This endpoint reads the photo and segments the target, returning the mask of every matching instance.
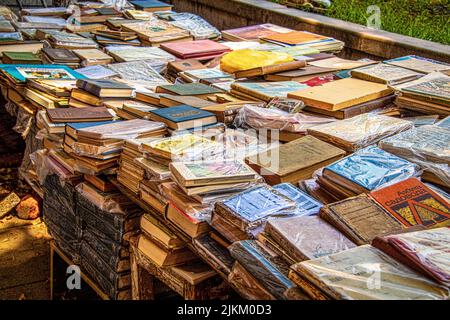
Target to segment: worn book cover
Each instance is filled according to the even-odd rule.
[[[289,271],[289,266],[281,259],[272,255],[258,241],[244,240],[245,241],[234,242],[229,248],[232,257],[236,259],[260,284],[262,286],[275,297],[282,300],[286,299],[283,294],[287,289],[295,286],[287,276]]]
[[[309,44],[323,40],[330,39],[327,37],[320,35],[304,31],[293,31],[286,33],[282,33],[266,36],[261,39],[268,41],[273,41],[278,43],[282,43],[290,45],[296,45]]]
[[[415,164],[387,152],[375,146],[369,146],[354,153],[324,168],[323,174],[333,179],[334,182],[345,187],[349,186],[359,193],[363,193],[409,178],[418,174],[419,167]]]
[[[450,226],[450,207],[449,203],[436,193],[426,186],[416,178],[410,178],[387,187],[370,192],[370,196],[374,199],[397,220],[406,227],[417,225],[422,225],[428,228],[433,228],[443,226]]]
[[[223,201],[216,202],[214,211],[242,230],[247,230],[262,224],[265,221],[271,216],[286,212],[292,212],[296,207],[296,203],[292,200],[270,187],[265,185],[261,185],[244,191]]]
[[[277,185],[273,186],[273,188],[289,198],[290,199],[295,201],[297,205],[295,215],[304,216],[315,215],[319,213],[320,209],[323,205],[321,203],[290,183],[282,183]]]
[[[320,86],[313,87],[302,90],[288,93],[288,98],[289,97],[301,100],[308,106],[334,111],[349,107],[354,105],[359,104],[386,96],[394,92],[387,85],[353,78],[347,78],[326,83]]]
[[[362,114],[351,118],[333,122],[317,125],[308,129],[308,133],[320,139],[328,142],[350,152],[357,150],[376,143],[382,139],[403,131],[413,128],[414,124],[410,121],[383,115],[373,114]]]
[[[188,83],[186,84],[163,85],[156,87],[156,93],[166,93],[184,96],[184,95],[193,96],[210,95],[214,94],[221,93],[221,90],[213,88],[204,84],[198,83]]]
[[[348,239],[345,235],[328,223],[317,216],[294,216],[296,217],[276,218],[269,219],[265,226],[265,231],[280,247],[285,249],[287,253],[297,262],[313,259],[350,249],[356,246],[353,242]]]
[[[423,74],[407,69],[383,63],[368,66],[351,70],[350,73],[353,77],[358,78],[364,80],[393,85],[402,83],[414,80],[423,76]]]
[[[294,81],[282,81],[278,82],[234,82],[231,86],[231,88],[243,93],[268,102],[272,99],[276,97],[287,97],[289,93],[294,92],[308,88],[308,86]]]
[[[77,63],[81,60],[71,51],[67,49],[43,48],[45,49],[42,50],[51,60],[56,61],[73,62]]]
[[[385,254],[390,254],[394,249],[395,255],[392,257],[397,258],[397,254],[401,256],[400,262],[405,262],[412,268],[435,280],[445,286],[449,287],[450,283],[450,266],[448,262],[450,259],[450,228],[445,227],[428,230],[424,230],[387,236],[383,238],[383,242],[388,243],[389,249]]]
[[[155,121],[160,121],[166,123],[169,128],[174,129],[189,129],[215,123],[217,122],[216,116],[212,113],[201,109],[186,105],[173,106],[173,107],[157,109],[150,111],[150,118]]]
[[[263,151],[255,155],[250,156],[245,159],[247,163],[268,181],[272,184],[283,182],[290,182],[295,183],[300,180],[310,178],[313,172],[317,169],[335,161],[345,155],[345,151],[311,136],[305,136],[275,148]]]
[[[169,167],[171,172],[176,178],[176,180],[181,182],[186,187],[192,186],[211,185],[229,183],[246,182],[255,180],[256,173],[243,162],[239,160],[221,160],[216,161],[206,161],[184,162],[172,162]]]
[[[443,75],[441,77],[437,77],[428,81],[415,84],[402,88],[402,92],[406,95],[408,94],[413,97],[417,96],[427,98],[427,97],[434,98],[438,102],[442,103],[447,106],[450,106],[450,77]]]
[[[284,33],[288,33],[294,30],[287,28],[272,24],[266,23],[268,24],[262,24],[258,25],[248,26],[232,29],[222,31],[222,36],[223,34],[224,39],[235,41],[244,41],[259,40],[260,38],[270,36],[275,34]]]
[[[162,44],[161,48],[179,57],[184,58],[191,58],[221,54],[230,51],[230,48],[217,42],[210,40],[196,40],[198,41],[176,42],[171,42]]]
[[[359,196],[353,197],[337,202],[326,205],[321,209],[320,216],[338,229],[354,242],[359,245],[370,243],[375,237],[393,233],[402,229],[402,224],[392,217],[379,205],[365,194]]]
[[[390,60],[384,61],[384,63],[397,66],[426,74],[434,72],[440,72],[450,70],[450,66],[449,64],[427,58],[422,57],[414,55],[407,56],[396,58]]]
[[[94,122],[101,121],[112,120],[113,118],[111,114],[106,107],[88,107],[80,109],[81,108],[68,108],[64,108],[48,109],[47,113],[49,117],[52,122]]]
[[[439,285],[398,262],[381,251],[369,245],[365,245],[327,256],[295,264],[291,268],[297,273],[305,277],[307,281],[318,287],[333,299],[356,300],[445,300],[449,298],[449,289]]]

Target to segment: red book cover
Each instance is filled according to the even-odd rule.
[[[214,41],[210,40],[199,40],[195,41],[174,42],[163,44],[162,43],[161,48],[179,57],[185,58],[219,54],[230,51],[230,48]]]
[[[432,228],[444,226],[450,226],[450,208],[449,203],[415,178],[411,178],[370,193],[371,197],[387,210],[391,215],[406,227],[417,225],[422,225],[428,228]]]

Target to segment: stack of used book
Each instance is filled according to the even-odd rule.
[[[42,51],[43,55],[42,56],[43,63],[50,64],[66,65],[74,69],[79,68],[80,64],[80,58],[75,55],[71,50],[65,49],[44,48]]]
[[[113,58],[102,51],[98,49],[76,49],[72,52],[77,56],[78,56],[81,61],[81,65],[83,66],[102,65],[108,64],[113,62]]]
[[[161,48],[181,59],[186,59],[209,60],[222,55],[225,53],[231,51],[228,47],[217,42],[210,40],[197,40],[195,41],[186,41],[178,43],[166,43],[161,45]]]
[[[449,76],[439,72],[431,73],[417,80],[400,85],[396,88],[400,91],[400,94],[396,101],[396,103],[400,108],[414,111],[420,114],[437,114],[443,117],[450,115],[449,109],[450,103],[450,91],[448,87]]]

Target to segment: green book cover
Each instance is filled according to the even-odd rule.
[[[8,58],[13,61],[20,61],[35,62],[40,63],[41,61],[40,57],[36,54],[31,52],[17,52],[5,51],[4,53],[3,51],[3,56]]]

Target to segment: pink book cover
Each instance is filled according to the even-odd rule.
[[[208,55],[212,55],[230,51],[229,48],[219,43],[209,40],[199,40],[195,41],[177,42],[163,44],[160,47],[165,50],[178,56],[189,56]]]

